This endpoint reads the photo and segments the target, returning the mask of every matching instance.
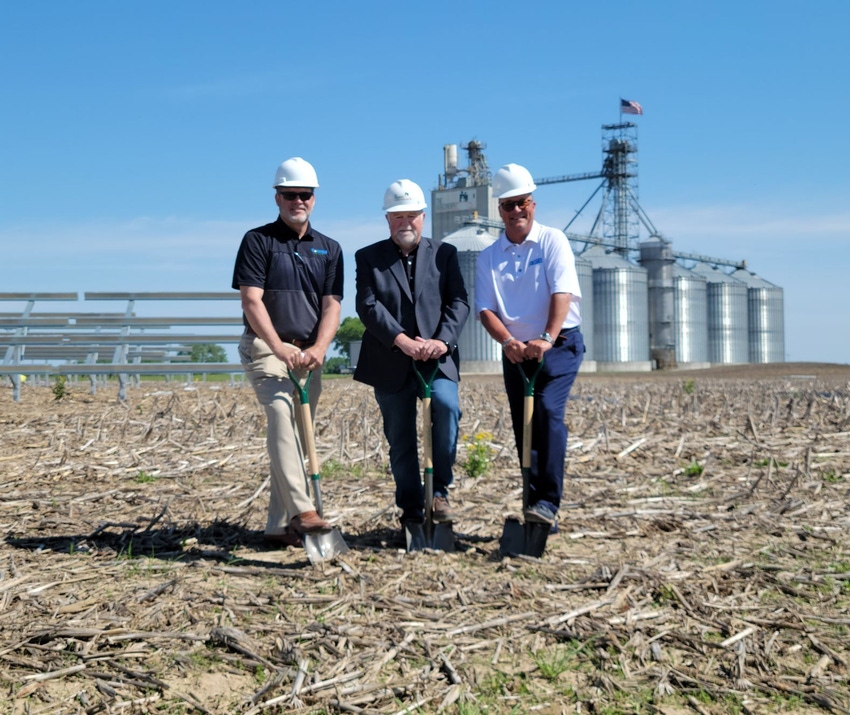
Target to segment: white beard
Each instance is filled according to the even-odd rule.
[[[417,245],[420,238],[415,231],[409,230],[404,230],[398,231],[392,236],[393,241],[403,250],[409,251]]]

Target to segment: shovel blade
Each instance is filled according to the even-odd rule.
[[[523,525],[518,519],[508,517],[505,521],[501,538],[500,539],[500,555],[505,556],[523,554],[525,549],[525,531]]]
[[[451,553],[455,553],[455,537],[453,531],[452,523],[445,522],[434,524],[431,547],[436,550]]]
[[[439,523],[433,525],[430,540],[425,532],[424,523],[406,522],[405,529],[406,548],[408,553],[428,549],[454,553],[455,549],[455,538],[451,523]]]
[[[428,541],[425,535],[423,523],[411,521],[407,521],[404,526],[406,545],[406,549],[408,553],[423,550],[428,548]]]
[[[328,532],[322,532],[305,534],[301,537],[309,559],[312,564],[316,564],[343,554],[347,553],[349,549],[338,529],[334,529]]]
[[[525,554],[531,556],[538,558],[542,557],[546,547],[547,540],[551,527],[549,524],[534,523],[525,523]]]
[[[500,540],[500,555],[507,556],[525,555],[540,558],[544,553],[550,528],[548,524],[529,523],[523,524],[515,518],[508,518],[505,522]]]

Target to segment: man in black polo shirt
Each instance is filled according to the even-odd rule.
[[[311,410],[314,416],[321,389],[321,370],[325,354],[339,327],[343,284],[343,259],[340,244],[314,229],[309,221],[315,202],[314,190],[319,186],[315,169],[301,157],[293,157],[283,162],[276,172],[274,185],[279,217],[275,222],[251,230],[244,236],[236,259],[232,287],[240,290],[245,331],[239,346],[240,359],[268,420],[267,439],[271,477],[271,494],[265,537],[269,542],[296,545],[301,534],[326,530],[331,527],[317,513],[308,489],[302,447],[296,431],[302,429],[295,388],[288,376],[289,369],[301,377],[314,370],[309,392]]]

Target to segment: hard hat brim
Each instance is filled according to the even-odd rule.
[[[415,204],[411,205],[410,203],[399,203],[384,208],[385,213],[407,212],[420,211],[427,209],[427,204],[423,203],[421,205]]]
[[[288,183],[285,181],[273,184],[273,188],[281,188],[283,187],[295,189],[303,188],[304,189],[315,189],[320,187],[318,183],[303,182],[297,183]]]
[[[525,187],[509,190],[495,197],[500,200],[533,193],[537,187],[534,183],[529,187]]]

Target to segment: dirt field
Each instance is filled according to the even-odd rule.
[[[500,378],[470,377],[461,382],[462,438],[452,502],[463,514],[455,526],[459,551],[407,554],[396,521],[377,406],[369,390],[347,379],[326,381],[317,426],[326,509],[352,549],[335,562],[311,566],[302,549],[270,550],[261,539],[268,499],[263,418],[248,387],[219,384],[142,383],[120,404],[114,385],[89,396],[87,384],[71,385],[58,400],[53,389],[24,385],[21,403],[12,402],[11,387],[0,387],[0,713],[460,713],[802,713],[850,711],[848,679],[850,605],[850,366],[787,364],[672,373],[579,376],[568,409],[570,446],[559,534],[550,536],[543,559],[499,558],[498,543],[505,515],[518,513],[522,490]]]

